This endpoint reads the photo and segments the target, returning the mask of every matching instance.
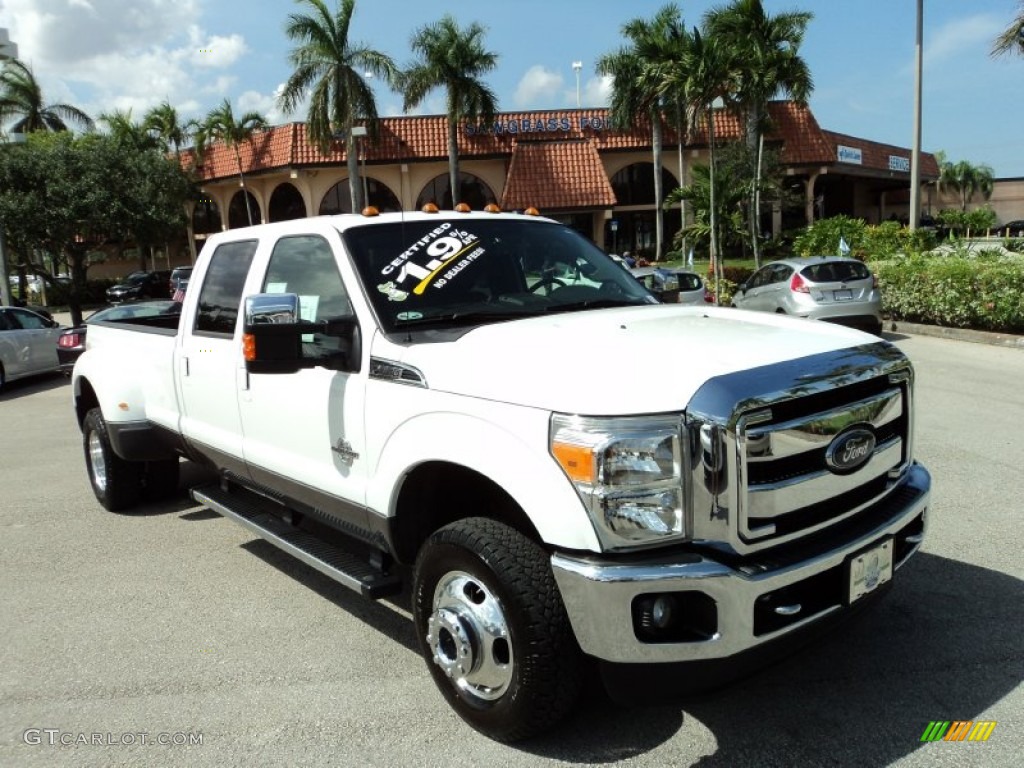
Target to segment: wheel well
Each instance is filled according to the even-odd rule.
[[[88,380],[82,379],[78,381],[79,391],[75,396],[75,407],[76,415],[79,427],[82,427],[85,417],[89,410],[99,406],[98,398]]]
[[[445,462],[428,462],[418,466],[407,475],[402,483],[391,524],[392,545],[397,559],[404,563],[413,563],[421,546],[428,536],[436,530],[454,521],[471,517],[485,517],[503,522],[534,541],[541,543],[539,534],[523,510],[505,490],[484,475],[465,467]]]

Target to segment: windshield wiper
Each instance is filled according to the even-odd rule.
[[[596,309],[624,307],[646,306],[650,304],[646,300],[602,298],[555,305],[547,307],[545,311],[549,313],[560,312],[567,312]]]

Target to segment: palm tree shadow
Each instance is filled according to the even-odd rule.
[[[749,678],[704,695],[687,697],[677,706],[622,709],[606,701],[585,706],[561,731],[519,747],[540,756],[575,762],[611,762],[650,751],[671,739],[689,723],[711,732],[718,749],[694,763],[705,768],[744,765],[836,765],[840,748],[843,761],[862,765],[888,765],[922,747],[920,738],[929,720],[986,720],[984,713],[1019,685],[1024,675],[1024,644],[1015,628],[1024,608],[1024,582],[1012,576],[922,552],[903,570],[889,594],[872,607],[796,655]]]

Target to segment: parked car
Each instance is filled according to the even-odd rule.
[[[703,281],[697,274],[687,269],[646,266],[648,267],[633,267],[630,272],[663,303],[680,303],[688,305],[703,305],[705,301],[705,289]]]
[[[58,323],[30,310],[17,307],[0,306],[0,389],[7,383],[27,376],[58,371],[58,361],[55,342],[62,330]]]
[[[992,234],[999,237],[1024,237],[1024,220],[1014,220],[1000,225],[992,230]]]
[[[12,296],[11,300],[14,307],[22,308],[30,310],[40,315],[49,320],[53,320],[52,315],[48,309],[44,307],[29,304],[23,300],[16,296]]]
[[[144,299],[161,299],[171,296],[168,288],[171,272],[165,271],[140,271],[129,274],[122,282],[107,289],[106,294],[107,300],[112,304],[117,304],[129,301],[138,301]]]
[[[60,371],[69,377],[76,361],[85,349],[88,324],[103,321],[121,321],[133,318],[180,314],[181,303],[169,300],[138,302],[110,307],[95,312],[85,318],[82,325],[64,329],[57,339],[56,348]]]
[[[755,272],[748,281],[739,285],[733,299],[733,306],[743,309],[772,312],[828,321],[859,328],[878,335],[882,330],[881,295],[876,279],[863,263],[852,258],[824,256],[775,261],[765,265]]]
[[[179,290],[183,294],[187,289],[188,283],[194,267],[189,266],[187,267],[176,267],[171,272],[169,280],[169,295],[174,296]]]

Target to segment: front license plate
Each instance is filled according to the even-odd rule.
[[[852,603],[892,579],[893,543],[890,539],[854,556],[849,560],[849,602]]]
[[[846,289],[844,290],[834,290],[834,300],[839,301],[847,301],[853,299],[852,289]]]

